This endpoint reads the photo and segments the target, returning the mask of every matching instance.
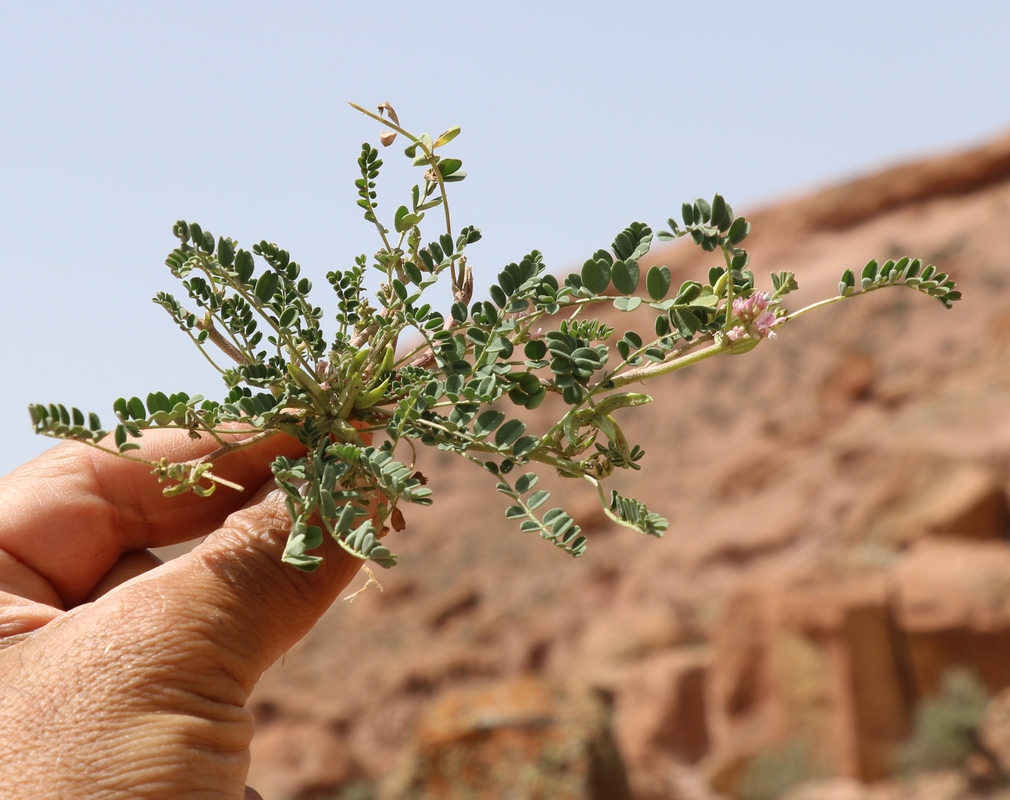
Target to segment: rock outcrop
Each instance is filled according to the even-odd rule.
[[[957,669],[967,669],[994,692],[1010,685],[1010,542],[976,540],[969,530],[965,538],[932,536],[921,538],[889,568],[839,578],[821,573],[797,578],[791,586],[774,583],[742,588],[729,600],[713,641],[709,722],[715,734],[706,769],[715,788],[732,795],[752,758],[791,740],[802,740],[813,765],[821,772],[874,782],[893,774],[896,749],[910,736],[915,706],[938,692],[943,677]]]
[[[498,800],[506,796],[533,800],[632,800],[624,768],[611,734],[609,709],[597,698],[533,678],[494,682],[477,688],[446,691],[426,709],[417,724],[398,768],[384,783],[379,800]]]

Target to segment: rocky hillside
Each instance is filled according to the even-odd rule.
[[[521,797],[652,798],[740,794],[762,755],[800,744],[809,771],[867,781],[883,778],[893,769],[895,748],[910,734],[915,709],[956,666],[969,666],[992,691],[1010,685],[1010,549],[1006,490],[1010,476],[1010,145],[1009,136],[972,152],[910,164],[752,213],[751,262],[759,278],[773,270],[793,270],[802,288],[792,306],[836,293],[839,273],[874,259],[918,254],[952,275],[965,295],[952,311],[915,292],[894,288],[805,317],[746,356],[715,359],[649,386],[656,402],[627,418],[626,433],[646,448],[645,470],[618,482],[672,521],[664,540],[645,539],[612,527],[579,486],[557,486],[590,539],[588,554],[576,561],[507,521],[485,474],[436,452],[421,454],[437,500],[432,508],[412,511],[394,544],[402,563],[353,601],[334,606],[310,635],[268,673],[252,699],[258,722],[250,781],[268,799],[506,796],[457,792],[452,783],[489,779],[494,763],[532,774]],[[712,256],[679,244],[654,256],[682,278],[706,274]]]

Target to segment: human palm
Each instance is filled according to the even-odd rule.
[[[254,723],[244,705],[262,672],[307,631],[352,578],[362,564],[330,540],[324,564],[312,574],[293,570],[280,562],[289,524],[282,496],[274,489],[268,464],[276,454],[301,455],[296,441],[280,436],[230,455],[219,467],[220,474],[248,488],[243,492],[220,492],[206,499],[193,496],[165,498],[144,467],[71,444],[61,445],[0,480],[0,752],[0,782],[4,796],[14,798],[243,798]],[[178,431],[151,432],[144,436],[145,458],[196,459],[214,446]],[[163,565],[147,550],[204,536],[208,538],[190,553]]]

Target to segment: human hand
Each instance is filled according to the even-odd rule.
[[[297,441],[278,436],[230,455],[215,467],[215,473],[246,487],[245,493],[222,489],[206,500],[190,494],[167,499],[144,467],[73,444],[61,445],[0,480],[0,784],[11,799],[194,798],[221,800],[258,797],[245,786],[254,721],[244,706],[261,673],[308,631],[362,565],[331,540],[324,543],[325,560],[315,573],[303,573],[280,563],[289,524],[281,493],[273,490],[269,464],[275,454],[301,455]],[[213,442],[189,439],[182,431],[149,431],[144,436],[143,457],[189,460],[212,450]],[[192,552],[163,565],[146,548],[175,544],[207,534],[207,539]]]

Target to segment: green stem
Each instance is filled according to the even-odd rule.
[[[729,352],[732,348],[724,337],[706,348],[679,358],[659,364],[645,366],[628,371],[621,376],[612,380],[614,389],[631,383],[644,381],[679,370],[724,352]],[[813,310],[827,306],[849,298],[839,295],[812,304],[790,314],[783,318],[779,325],[788,323]]]
[[[205,359],[209,362],[212,367],[223,375],[225,371],[219,366],[214,361],[206,351],[201,342],[187,330],[186,333],[197,347]]]
[[[422,343],[405,354],[395,362],[394,368],[398,369],[406,365],[410,365],[416,358],[426,351],[430,352],[434,359],[434,345],[432,341],[428,336],[426,331],[419,327],[415,327],[422,338]],[[454,327],[442,329],[451,331],[458,329]]]
[[[616,524],[634,531],[641,532],[639,528],[615,515],[610,509],[610,503],[606,497],[603,487],[597,479],[589,475],[581,476],[596,488],[597,492],[602,509],[607,517]]]
[[[420,139],[390,120],[372,112],[352,102],[347,103],[360,112],[382,124],[392,130],[403,135],[415,144],[421,147],[431,164],[431,168],[440,189],[444,210],[447,235],[452,236],[450,211],[444,181],[434,161],[434,153],[426,147]]]
[[[196,420],[203,429],[208,433],[223,447],[226,443],[209,424],[199,415],[194,415]]]
[[[613,388],[618,388],[632,383],[643,382],[659,376],[671,373],[725,352],[729,349],[724,339],[716,342],[706,348],[673,360],[661,363],[635,368],[612,380]]]
[[[557,458],[535,451],[525,456],[529,460],[551,466],[560,471],[572,474],[581,474],[582,468],[578,462],[574,462],[567,459]],[[501,452],[498,447],[466,436],[469,450],[506,457],[509,456]],[[417,419],[416,424],[423,425],[448,437],[452,437],[454,434],[443,426],[429,420]],[[456,436],[460,435],[457,431]]]
[[[216,483],[223,485],[240,492],[244,491],[245,487],[241,485],[214,475],[212,472],[205,472],[201,477]]]
[[[210,321],[209,336],[212,342],[235,362],[241,364],[249,364],[253,361],[246,356],[241,345],[233,332],[222,317],[218,316],[211,308],[207,308],[207,317]],[[223,274],[225,285],[230,285],[230,280],[225,273],[218,274],[216,271],[212,270],[206,257],[201,257],[199,262],[200,268],[214,287],[221,282]],[[231,340],[230,342],[214,327],[213,322],[215,316],[219,319]],[[203,330],[202,321],[198,321],[197,327]],[[243,335],[246,347],[248,347],[248,339]],[[222,292],[221,301],[225,298]]]
[[[727,266],[727,276],[725,310],[725,319],[723,331],[724,335],[732,329],[733,315],[733,303],[735,286],[733,276],[732,261],[726,248],[722,246],[722,249]]]
[[[846,300],[861,293],[855,293],[852,295],[846,296],[838,295],[834,297],[819,301],[789,314],[783,318],[781,324],[785,324],[813,310]]]
[[[248,438],[237,441],[223,443],[220,447],[208,454],[198,459],[195,459],[193,463],[200,463],[213,462],[230,453],[250,446],[256,443],[280,433],[278,429],[266,429]]]
[[[283,339],[286,344],[291,361],[300,364],[314,379],[319,380],[313,365],[303,359],[294,341],[282,331],[280,327],[274,323],[262,309],[259,299],[251,295],[240,285],[234,281],[227,273],[222,271],[221,276],[226,284],[244,299],[277,334],[278,348],[278,354],[280,355],[280,343]]]

